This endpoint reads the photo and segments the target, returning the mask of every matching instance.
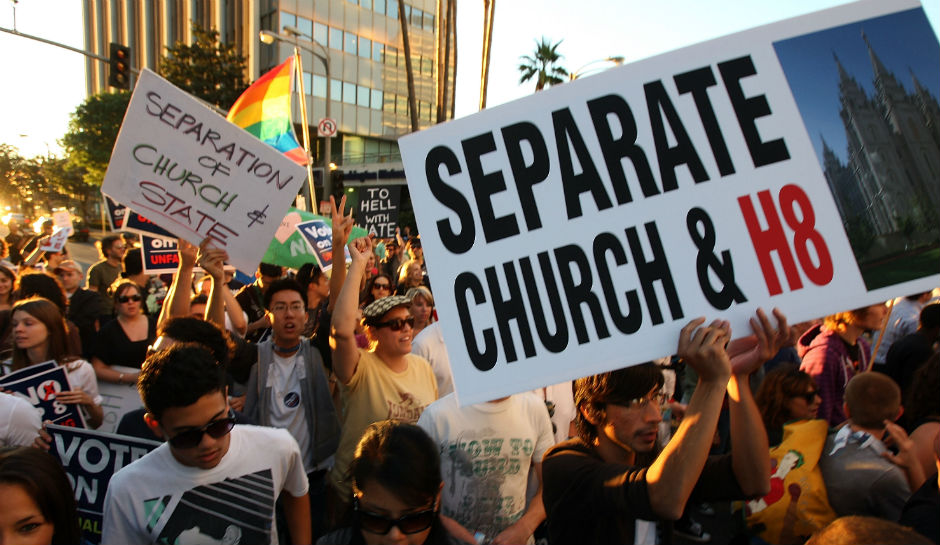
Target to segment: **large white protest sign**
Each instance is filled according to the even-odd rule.
[[[641,61],[402,138],[400,147],[461,403],[474,403],[675,353],[679,329],[698,315],[729,320],[736,337],[751,333],[746,321],[759,308],[780,307],[792,321],[814,318],[930,288],[940,283],[938,236],[940,136],[937,132],[938,43],[918,3],[861,2],[778,23]],[[878,97],[891,102],[896,119],[884,119]]]
[[[223,118],[151,71],[143,70],[137,83],[114,148],[102,189],[109,197],[138,212],[157,225],[196,245],[208,236],[219,247],[228,251],[231,262],[241,270],[255,270],[280,222],[306,177],[305,170],[279,152]]]

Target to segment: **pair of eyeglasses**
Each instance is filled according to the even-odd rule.
[[[228,417],[210,422],[201,428],[181,432],[168,440],[168,443],[175,448],[184,449],[189,449],[197,446],[201,443],[204,433],[215,439],[219,439],[230,433],[235,426],[236,420],[233,412],[230,411]]]
[[[390,291],[391,287],[390,284],[384,284],[386,283],[378,284],[380,283],[377,283],[373,284],[373,289],[379,289],[387,291]]]
[[[142,300],[142,296],[138,294],[133,295],[118,296],[119,303],[127,303],[132,301],[135,302],[139,302]]]
[[[802,394],[795,394],[791,397],[797,398],[801,398],[805,400],[808,404],[812,404],[815,400],[815,399],[818,394],[819,393],[815,390]]]
[[[295,312],[302,312],[306,310],[305,306],[300,302],[287,305],[282,303],[276,304],[271,307],[271,311],[274,313],[282,313],[288,310]]]
[[[627,400],[616,400],[606,401],[609,403],[623,406],[631,408],[635,408],[644,409],[651,405],[661,407],[665,405],[669,398],[669,396],[659,390],[656,390],[643,397]]]
[[[378,323],[373,326],[377,328],[382,328],[387,327],[393,331],[399,331],[406,325],[414,329],[415,319],[412,315],[407,318],[398,318],[384,322]]]
[[[371,533],[382,535],[387,534],[393,526],[398,528],[403,534],[415,534],[428,529],[433,523],[437,513],[435,508],[407,514],[397,518],[391,518],[364,510],[360,506],[358,498],[354,498],[353,503],[354,511],[360,528]]]

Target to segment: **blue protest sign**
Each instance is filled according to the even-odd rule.
[[[324,220],[317,219],[296,223],[296,228],[301,234],[311,250],[312,250],[317,263],[321,270],[326,271],[331,270],[332,266],[332,229]]]
[[[139,233],[143,235],[147,235],[175,239],[175,235],[159,227],[148,219],[128,209],[122,229]]]
[[[111,230],[118,230],[122,228],[125,215],[126,216],[127,208],[112,199],[106,195],[103,195],[107,206],[108,218]]]
[[[65,426],[84,428],[85,422],[78,405],[61,403],[56,400],[56,393],[71,390],[66,371],[60,366],[54,364],[50,367],[48,361],[38,366],[30,366],[0,380],[0,386],[24,398],[34,406],[42,411],[41,419]]]
[[[168,239],[160,237],[154,237],[147,235],[142,235],[141,239],[143,254],[143,269],[146,274],[161,274],[167,272],[173,273],[179,265],[178,244],[176,239]]]
[[[143,456],[158,446],[159,442],[90,430],[48,425],[47,430],[52,437],[52,444],[50,452],[60,460],[72,485],[78,507],[80,525],[84,538],[88,543],[97,544],[101,541],[103,507],[108,484],[112,475],[123,467]]]

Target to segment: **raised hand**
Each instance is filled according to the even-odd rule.
[[[178,247],[178,253],[180,264],[180,266],[186,266],[190,268],[194,267],[197,261],[198,252],[198,248],[182,238],[177,239]]]
[[[731,331],[728,322],[717,319],[707,326],[703,326],[705,319],[700,317],[689,322],[680,332],[677,354],[689,365],[695,370],[701,380],[708,382],[712,381],[727,383],[731,373],[731,364],[724,347],[730,337]]]
[[[755,371],[765,362],[772,358],[786,342],[789,336],[789,328],[786,317],[780,310],[775,308],[772,312],[778,323],[775,329],[763,309],[758,309],[756,318],[750,318],[750,324],[755,334],[735,340],[727,346],[727,352],[730,359],[733,373],[739,375],[747,375]]]

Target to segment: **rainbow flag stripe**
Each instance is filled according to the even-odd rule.
[[[291,121],[291,96],[294,80],[294,58],[292,55],[283,63],[260,77],[235,101],[227,116],[227,120],[242,128],[283,153],[289,158],[301,165],[306,165],[306,153],[296,139]]]

